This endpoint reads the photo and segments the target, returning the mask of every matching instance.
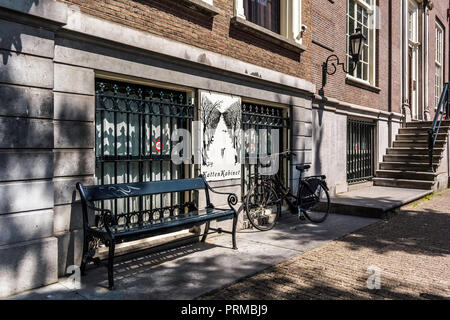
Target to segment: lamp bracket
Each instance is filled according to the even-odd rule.
[[[340,62],[340,61],[339,57],[335,54],[331,54],[323,64],[322,67],[322,90],[325,86],[327,81],[327,75],[334,75],[337,71],[338,67],[341,66],[343,71],[347,74],[352,73],[355,69],[357,65],[358,60],[354,62],[352,67],[348,70],[347,69],[344,62]]]

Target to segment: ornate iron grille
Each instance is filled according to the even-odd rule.
[[[96,114],[95,118],[96,136],[96,172],[97,184],[109,184],[150,181],[189,178],[191,173],[190,166],[182,164],[178,165],[173,164],[171,160],[172,142],[171,137],[172,132],[177,129],[185,129],[190,130],[194,114],[194,107],[186,93],[177,91],[106,80],[96,79]],[[100,204],[104,208],[109,208],[114,213],[119,224],[126,224],[152,220],[184,212],[185,208],[194,204],[191,193],[174,193],[106,201]]]
[[[374,143],[375,123],[351,119],[348,119],[347,124],[347,182],[352,183],[368,180],[374,177]]]
[[[289,126],[288,109],[256,104],[243,103],[242,108],[242,128],[244,132],[244,162],[242,165],[242,196],[246,195],[250,187],[251,177],[258,174],[259,167],[261,163],[258,155],[260,150],[268,154],[278,153],[289,149]],[[290,161],[283,157],[279,157],[279,169],[278,174],[282,182],[288,186],[289,170]],[[279,150],[272,150],[271,140],[272,142],[271,129],[279,130]],[[265,129],[267,133],[263,133],[263,137],[261,140],[265,142],[261,145],[260,140],[260,129]]]

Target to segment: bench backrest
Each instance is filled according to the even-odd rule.
[[[121,198],[143,196],[163,193],[180,192],[202,189],[207,189],[205,181],[201,178],[193,178],[189,179],[170,180],[162,181],[158,181],[144,182],[101,185],[87,186],[77,185],[78,188],[87,201],[94,201],[107,200]]]
[[[132,197],[146,196],[164,193],[181,192],[203,189],[205,191],[206,201],[206,205],[211,206],[210,201],[207,182],[201,177],[197,178],[175,180],[155,181],[132,183],[102,185],[84,186],[78,182],[76,185],[81,197],[83,216],[83,222],[85,229],[89,224],[87,202],[90,202]]]

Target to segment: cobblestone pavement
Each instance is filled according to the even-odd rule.
[[[383,220],[336,240],[311,250],[267,269],[263,272],[202,297],[199,299],[357,299],[450,299],[450,188],[427,198],[405,207],[388,220]]]

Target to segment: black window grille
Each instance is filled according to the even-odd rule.
[[[95,122],[96,144],[95,150],[96,158],[96,174],[97,184],[109,184],[178,179],[190,177],[191,169],[187,164],[175,165],[171,160],[171,151],[172,147],[171,136],[173,130],[180,129],[190,130],[194,114],[194,107],[184,92],[100,79],[96,79],[96,107]],[[120,224],[132,223],[151,220],[177,214],[192,203],[192,194],[178,192],[174,193],[106,201],[99,204],[104,208],[111,209]]]
[[[246,195],[250,188],[251,181],[251,177],[258,173],[259,167],[261,163],[259,155],[260,152],[268,155],[285,151],[289,149],[289,124],[288,109],[257,104],[245,103],[242,104],[242,127],[244,134],[244,162],[242,165],[242,196]],[[288,185],[290,159],[288,161],[286,157],[279,157],[279,169],[278,174],[282,182],[286,185]],[[272,137],[272,129],[279,130],[278,139],[279,151],[272,147],[271,143],[276,137]]]
[[[376,125],[374,122],[370,122],[352,119],[348,119],[347,124],[347,181],[350,183],[354,183],[373,179],[374,173],[375,151],[374,143],[375,139],[375,129]]]

